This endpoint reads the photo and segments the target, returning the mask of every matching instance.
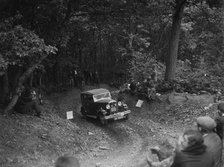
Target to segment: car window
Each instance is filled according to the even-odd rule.
[[[93,101],[92,95],[88,95],[84,94],[82,97],[83,100],[89,102]]]
[[[93,96],[94,102],[104,99],[110,99],[111,97],[110,92],[104,92],[106,93],[98,94]]]
[[[91,96],[87,96],[86,101],[91,102],[93,101],[93,97]]]

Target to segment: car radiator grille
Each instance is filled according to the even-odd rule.
[[[112,103],[114,104],[110,104],[110,108],[112,108],[110,110],[112,114],[115,113],[119,112],[118,111],[116,105],[117,104]]]

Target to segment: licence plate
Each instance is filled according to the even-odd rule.
[[[123,119],[124,117],[124,113],[122,112],[123,113],[118,113],[114,119],[114,120]]]
[[[122,113],[119,113],[119,116],[123,117],[124,115],[123,111]]]
[[[122,117],[117,117],[113,119],[116,120],[123,119],[123,115]]]

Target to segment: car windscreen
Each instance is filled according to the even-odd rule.
[[[104,99],[110,99],[111,97],[110,92],[107,92],[99,94],[93,96],[94,102]]]

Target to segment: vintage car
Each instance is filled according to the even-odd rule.
[[[95,89],[87,91],[81,93],[81,105],[82,103],[81,110],[81,114],[85,117],[89,117],[93,118],[98,119],[100,120],[101,124],[105,124],[110,120],[128,119],[128,117],[131,112],[128,108],[127,104],[126,104],[122,101],[117,101],[112,99],[111,97],[111,93],[106,89],[101,88],[99,89]]]

